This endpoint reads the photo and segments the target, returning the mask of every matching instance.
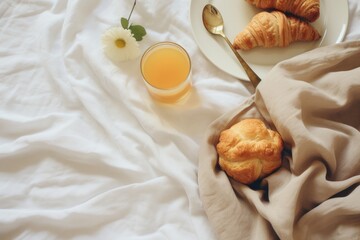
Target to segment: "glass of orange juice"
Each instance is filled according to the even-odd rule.
[[[161,102],[168,103],[174,103],[185,99],[185,98],[189,93],[191,89],[191,63],[190,58],[186,50],[178,44],[171,42],[161,42],[155,44],[147,49],[142,57],[140,65],[141,65],[141,72],[148,91],[153,98]]]

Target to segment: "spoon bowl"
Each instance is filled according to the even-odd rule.
[[[202,15],[202,19],[204,26],[207,30],[209,33],[223,37],[243,67],[253,86],[256,88],[258,84],[259,84],[261,80],[258,76],[245,61],[240,55],[226,36],[224,32],[224,22],[221,14],[218,9],[214,6],[210,4],[207,4],[203,9]]]
[[[222,16],[218,10],[212,5],[211,4],[207,4],[204,8],[202,17],[204,25],[208,32],[218,35],[224,35],[223,28],[224,30],[224,22]]]

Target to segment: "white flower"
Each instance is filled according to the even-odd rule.
[[[113,61],[116,62],[137,58],[140,54],[139,46],[136,40],[132,35],[131,31],[127,29],[120,27],[112,27],[103,34],[102,39],[103,48],[105,55]]]

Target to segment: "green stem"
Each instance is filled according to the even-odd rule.
[[[130,19],[136,4],[136,0],[134,0],[134,3],[128,18],[128,22],[130,22]]]

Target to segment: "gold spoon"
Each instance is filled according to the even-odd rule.
[[[257,75],[244,60],[240,55],[234,48],[232,44],[229,40],[224,33],[223,28],[224,30],[224,24],[222,16],[218,9],[213,6],[214,5],[208,4],[203,8],[202,18],[203,22],[203,23],[208,32],[215,35],[219,35],[223,37],[234,53],[244,69],[252,84],[255,88],[259,84],[261,80]]]

